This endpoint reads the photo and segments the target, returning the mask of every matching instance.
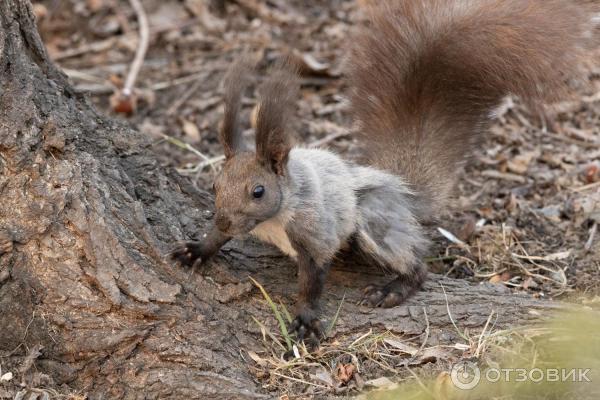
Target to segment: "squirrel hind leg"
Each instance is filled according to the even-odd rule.
[[[359,230],[355,240],[361,253],[374,264],[384,270],[394,272],[397,277],[384,286],[370,285],[363,290],[363,298],[361,303],[375,307],[391,308],[401,304],[421,287],[427,276],[427,268],[421,257],[427,243],[425,239],[419,235],[421,229],[408,229],[404,224],[404,229],[398,229],[398,226],[390,227],[384,232],[380,230],[383,226],[379,225],[378,233],[385,233],[380,237],[374,236],[374,231]]]
[[[429,243],[422,226],[409,206],[411,198],[407,193],[395,189],[391,185],[379,187],[361,195],[359,205],[360,218],[355,236],[355,245],[357,250],[371,263],[386,271],[395,273],[397,278],[388,284],[383,286],[371,285],[364,290],[363,302],[372,306],[393,307],[400,304],[422,286],[427,274],[427,270],[422,258],[426,254]]]
[[[391,184],[386,186],[380,186],[363,192],[359,198],[358,207],[359,217],[355,235],[356,249],[369,260],[387,270],[402,274],[412,274],[413,265],[419,265],[429,246],[429,241],[422,226],[410,205],[414,198],[409,194]]]

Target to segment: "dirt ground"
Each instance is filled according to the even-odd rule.
[[[135,86],[139,101],[131,114],[118,113],[109,99],[123,84],[138,46],[138,23],[134,11],[127,0],[49,0],[34,3],[41,33],[52,59],[64,70],[77,90],[89,93],[89,98],[102,112],[125,121],[154,139],[154,148],[163,164],[191,177],[199,188],[210,190],[212,178],[219,169],[222,151],[215,137],[222,110],[219,83],[229,64],[243,53],[258,57],[261,74],[281,55],[292,53],[305,66],[294,125],[298,144],[319,143],[353,159],[360,156],[361,144],[353,139],[343,72],[347,36],[362,19],[359,0],[272,1],[242,0],[233,1],[175,0],[146,0],[142,3],[149,20],[151,42]],[[573,82],[574,96],[540,111],[531,112],[516,99],[509,98],[497,112],[496,121],[460,182],[455,209],[433,233],[436,245],[429,258],[431,272],[474,281],[487,281],[541,298],[567,299],[588,304],[600,295],[600,84],[600,52],[591,44],[583,68],[584,81]],[[254,87],[243,101],[248,139],[253,135],[248,119],[256,98]]]

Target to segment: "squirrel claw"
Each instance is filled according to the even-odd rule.
[[[295,332],[299,341],[303,341],[307,345],[309,349],[314,349],[318,348],[320,341],[324,336],[320,320],[314,317],[312,312],[307,313],[300,313],[292,322],[290,327],[292,332]]]
[[[199,244],[196,242],[189,241],[179,245],[170,253],[170,258],[175,261],[184,266],[189,266],[193,267],[198,265],[202,263],[203,261],[202,253]]]
[[[392,308],[402,303],[406,299],[400,292],[394,291],[392,285],[379,286],[377,285],[368,285],[363,291],[363,297],[359,305],[365,305],[375,307]]]

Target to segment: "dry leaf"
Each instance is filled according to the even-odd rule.
[[[48,15],[48,10],[45,5],[44,5],[40,3],[36,3],[34,4],[33,5],[33,11],[36,18],[39,21],[44,18]]]
[[[506,282],[510,280],[512,276],[511,275],[508,271],[506,271],[500,274],[497,274],[493,276],[489,279],[489,282],[492,283],[496,284],[497,283],[501,283]]]
[[[382,377],[370,380],[369,380],[365,382],[365,386],[369,386],[379,388],[387,388],[396,385],[391,380],[385,377]]]
[[[504,207],[508,212],[511,212],[515,210],[518,204],[516,196],[512,193],[510,193],[505,202]]]
[[[333,387],[334,385],[333,379],[330,372],[321,366],[315,373],[316,374],[310,374],[310,377],[314,380],[321,382],[328,386]]]
[[[537,210],[539,213],[551,221],[558,222],[560,222],[561,218],[560,218],[562,211],[562,207],[559,205],[549,205],[547,206]]]
[[[188,120],[184,119],[182,119],[182,129],[185,135],[187,140],[190,142],[198,142],[201,140],[201,136],[198,128],[196,124]]]
[[[142,121],[143,122],[136,127],[142,133],[154,139],[160,139],[164,137],[162,133],[166,130],[165,127],[154,124],[150,118],[147,118]]]
[[[185,10],[184,5],[178,1],[176,2],[167,1],[163,2],[156,2],[160,5],[152,11],[154,12],[148,13],[149,26],[154,27],[162,27],[172,25],[178,21],[186,21],[189,17],[189,13]]]
[[[118,90],[111,96],[109,100],[111,107],[115,112],[130,115],[134,113],[137,107],[137,95],[133,94],[129,96],[124,96],[120,90]]]
[[[493,208],[489,207],[482,207],[477,210],[481,216],[488,220],[493,220],[495,216]]]
[[[248,351],[248,354],[252,359],[254,361],[260,366],[264,367],[265,366],[268,364],[266,360],[262,358],[256,353],[253,351]]]
[[[538,151],[530,151],[528,152],[524,152],[516,156],[512,159],[507,161],[506,166],[509,171],[521,175],[523,175],[527,173],[529,166],[534,158],[536,158],[540,155]]]
[[[221,32],[225,31],[226,25],[226,21],[221,19],[217,17],[211,13],[208,7],[208,2],[205,0],[185,0],[185,7],[200,20],[200,22],[207,31],[214,32]]]
[[[356,370],[356,367],[352,364],[339,364],[336,371],[338,380],[345,384],[349,382],[352,378]]]
[[[590,164],[592,165],[587,166],[584,171],[584,179],[586,183],[591,184],[589,183],[594,183],[600,180],[600,170],[599,166],[595,164]]]
[[[307,53],[301,53],[295,49],[292,53],[295,59],[297,64],[300,68],[300,73],[304,75],[328,75],[330,65],[328,64],[317,61],[311,54]]]
[[[571,250],[566,250],[568,251],[564,251],[550,254],[543,257],[544,261],[551,261],[562,260],[568,258],[571,254]]]
[[[539,285],[534,281],[532,277],[528,277],[523,283],[522,285],[523,289],[527,290],[527,289],[531,288],[533,289],[538,287]]]
[[[111,74],[108,79],[109,82],[116,87],[121,88],[123,87],[124,83],[124,81],[122,77],[116,74]]]
[[[523,176],[512,173],[498,171],[496,170],[485,170],[480,174],[484,177],[493,179],[504,180],[518,183],[523,184],[527,181]]]
[[[465,242],[467,242],[472,236],[476,229],[476,222],[475,218],[470,217],[466,219],[466,220],[462,226],[457,233],[457,237],[461,240]]]
[[[105,0],[87,0],[87,6],[90,11],[94,13],[105,7]]]
[[[470,350],[471,348],[470,346],[462,343],[455,343],[453,347],[458,350],[465,351]]]
[[[413,356],[418,352],[418,348],[400,341],[393,339],[387,338],[383,340],[387,344],[403,352],[412,356]]]
[[[437,362],[439,360],[447,360],[451,358],[451,354],[446,350],[439,346],[435,346],[433,347],[425,348],[422,352],[418,353],[417,357],[409,362],[409,366],[418,366],[429,363],[433,362]]]

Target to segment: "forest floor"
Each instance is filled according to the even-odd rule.
[[[49,0],[34,4],[41,33],[52,59],[64,70],[77,90],[89,93],[89,98],[101,112],[122,119],[154,140],[154,148],[162,163],[190,176],[200,189],[210,190],[212,178],[219,169],[222,151],[215,136],[222,113],[219,82],[228,66],[242,53],[249,53],[261,60],[258,68],[263,74],[276,58],[291,53],[303,64],[301,96],[298,100],[294,126],[298,144],[318,143],[352,159],[360,156],[361,144],[353,138],[343,73],[348,35],[362,20],[360,1],[330,1],[240,0],[209,3],[203,0],[143,0],[150,27],[150,45],[135,85],[139,95],[135,110],[129,116],[117,112],[110,98],[123,84],[138,46],[138,22],[128,0]],[[533,112],[511,97],[499,109],[490,133],[486,135],[472,163],[463,171],[455,209],[433,234],[436,245],[428,261],[431,272],[472,281],[486,281],[539,298],[562,299],[599,306],[600,292],[600,61],[600,51],[592,47],[583,67],[587,81],[573,83],[575,95],[540,112]],[[243,112],[248,129],[245,134],[251,139],[249,116],[256,99],[254,87],[245,97]],[[267,362],[257,355],[254,361],[260,365]]]

